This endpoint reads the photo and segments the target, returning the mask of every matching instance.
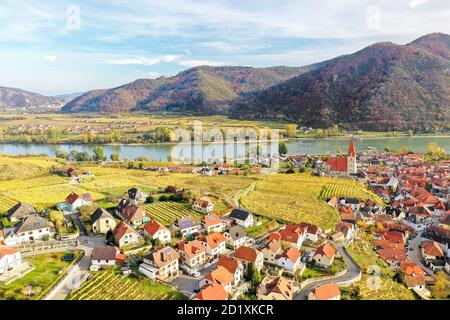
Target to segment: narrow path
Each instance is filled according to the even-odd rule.
[[[348,253],[344,246],[337,246],[338,251],[342,256],[347,267],[347,272],[343,275],[326,279],[322,279],[318,278],[317,281],[310,283],[301,289],[297,296],[294,300],[308,300],[308,294],[316,287],[331,283],[341,284],[343,283],[347,284],[347,283],[359,281],[361,276],[361,271],[359,267]]]

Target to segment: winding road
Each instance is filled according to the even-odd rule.
[[[355,282],[359,281],[361,276],[361,271],[359,267],[348,253],[344,246],[337,246],[337,250],[341,255],[347,267],[347,272],[344,274],[339,276],[322,279],[318,278],[317,280],[312,282],[301,288],[295,300],[308,300],[308,294],[315,288],[326,284],[333,283],[340,284],[344,286],[349,284]]]

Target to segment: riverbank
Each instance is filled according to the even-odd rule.
[[[0,143],[0,154],[15,155],[40,154],[54,157],[57,150],[61,149],[67,152],[74,150],[81,152],[85,151],[92,154],[95,147],[99,145],[104,147],[105,156],[109,158],[113,154],[120,154],[121,159],[128,159],[133,160],[139,157],[145,157],[150,160],[163,161],[167,161],[172,156],[172,152],[177,152],[181,149],[188,151],[193,150],[202,157],[213,147],[217,152],[221,152],[225,155],[237,158],[245,156],[247,148],[236,148],[237,150],[230,150],[224,145],[222,149],[219,143],[192,144],[191,149],[188,144],[164,143],[142,144],[144,143],[124,144],[53,144],[43,143],[39,144],[9,143]],[[357,151],[372,150],[398,150],[402,149],[418,152],[426,153],[429,143],[436,143],[448,152],[450,149],[450,136],[401,136],[403,137],[362,138],[355,140]],[[340,137],[334,138],[325,138],[319,139],[311,138],[307,139],[303,138],[289,139],[284,140],[288,149],[288,154],[333,154],[346,152],[348,145],[348,138]]]

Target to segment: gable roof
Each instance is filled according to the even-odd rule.
[[[234,273],[235,273],[238,268],[241,264],[241,262],[237,259],[234,257],[225,256],[221,256],[219,259],[218,264],[216,265],[226,268],[229,272]]]
[[[252,262],[255,262],[257,257],[260,252],[258,250],[251,247],[243,246],[241,246],[235,251],[234,256],[239,259]]]
[[[186,255],[190,258],[192,258],[200,254],[205,252],[206,250],[202,243],[198,240],[192,240],[194,241],[186,242],[180,242],[178,245],[179,249],[186,253]]]
[[[119,249],[115,247],[95,247],[91,255],[92,260],[115,260],[118,253],[119,254],[120,253]]]
[[[119,241],[123,236],[127,234],[132,233],[138,234],[133,228],[124,222],[120,222],[115,228],[113,231],[113,235],[116,240]]]
[[[207,215],[202,218],[202,222],[208,227],[220,224],[222,222],[221,218],[217,215],[212,213]]]
[[[222,266],[218,266],[217,268],[207,275],[204,277],[207,279],[222,286],[225,286],[231,283],[234,279],[234,275],[228,271],[225,267]]]
[[[171,263],[179,258],[179,256],[175,249],[172,248],[168,246],[161,249],[158,249],[154,251],[145,257],[144,259],[150,261],[152,265],[154,265],[160,268],[164,267],[166,265]]]
[[[340,291],[336,283],[331,283],[324,285],[314,288],[313,291],[315,295],[318,300],[329,300],[340,295]]]
[[[347,159],[346,157],[331,157],[326,160],[326,164],[330,167],[330,171],[337,172],[347,172],[348,168],[348,164]]]
[[[87,202],[92,202],[93,200],[92,196],[88,193],[86,193],[79,195],[74,192],[72,192],[65,200],[67,203],[72,204],[76,201],[76,200],[81,199]]]
[[[110,219],[115,220],[114,218],[109,212],[102,208],[97,208],[94,212],[90,217],[90,219],[91,225],[100,219]]]
[[[199,206],[203,208],[207,208],[212,202],[210,198],[205,196],[198,199],[195,202],[194,201],[195,205]]]
[[[20,202],[18,203],[8,210],[8,216],[11,218],[15,218],[20,219],[25,217],[31,215],[35,214],[36,212],[35,208],[30,205]]]
[[[228,233],[230,236],[234,241],[242,238],[247,236],[247,232],[245,230],[242,226],[234,226],[229,229]]]
[[[122,208],[121,215],[128,221],[138,221],[142,220],[145,216],[145,209],[142,207],[138,206],[134,204],[129,204]]]
[[[282,256],[287,258],[293,262],[295,262],[299,260],[301,256],[301,254],[299,250],[294,247],[291,247],[289,248],[283,252]]]
[[[331,260],[334,256],[335,254],[335,250],[330,244],[326,243],[317,248],[315,254],[315,255],[320,254],[325,256]]]
[[[32,231],[47,228],[52,228],[52,225],[46,220],[36,215],[31,215],[33,216],[28,216],[20,225],[16,232],[16,233],[20,233]]]
[[[443,257],[444,255],[443,249],[442,248],[437,242],[433,241],[426,241],[422,243],[422,246],[425,254],[429,256],[439,257]]]
[[[16,254],[18,251],[12,248],[6,247],[0,247],[0,259],[7,255],[9,255]]]
[[[195,299],[200,300],[227,300],[228,298],[228,294],[222,286],[216,283],[213,283],[213,284],[203,287],[200,292],[196,295]]]
[[[225,242],[225,237],[220,233],[213,233],[206,236],[201,240],[206,243],[207,243],[209,247],[213,249],[219,246],[219,244]]]
[[[231,212],[230,217],[230,218],[242,221],[246,221],[247,219],[251,214],[250,212],[240,209],[235,209]]]
[[[283,295],[286,300],[292,300],[293,294],[293,282],[281,276],[280,276],[273,279],[266,277],[261,284],[258,290],[260,294],[268,295],[271,293],[277,293]]]
[[[159,230],[168,230],[167,228],[155,220],[153,219],[146,223],[143,228],[146,232],[152,236],[156,234]]]

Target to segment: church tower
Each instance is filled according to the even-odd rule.
[[[357,172],[357,166],[356,153],[356,149],[353,140],[350,140],[347,156],[347,173],[352,174],[350,173],[356,174]]]

